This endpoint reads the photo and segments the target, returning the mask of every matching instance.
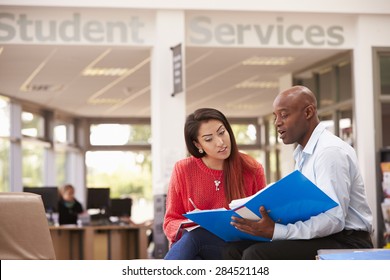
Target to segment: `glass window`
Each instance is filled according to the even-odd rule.
[[[1,96],[0,97],[0,124],[1,122],[0,129],[0,136],[9,137],[10,135],[10,108],[9,99],[5,97]]]
[[[55,157],[56,177],[56,183],[59,187],[60,186],[68,182],[67,175],[67,158],[68,158],[66,150],[62,149],[56,149],[55,153]]]
[[[145,144],[151,144],[151,126],[148,124],[109,124],[92,124],[90,127],[90,141],[91,145],[116,145]],[[111,136],[115,135],[115,137]]]
[[[9,99],[3,96],[0,96],[0,192],[10,191],[9,177],[10,163],[10,138],[9,140],[10,132],[10,127],[11,123]]]
[[[317,85],[316,80],[317,82],[317,76],[316,74],[312,72],[307,72],[309,73],[303,73],[298,76],[295,76],[294,79],[294,84],[298,85],[302,85],[312,90],[313,93],[317,93]]]
[[[10,144],[9,140],[1,138],[0,139],[0,192],[3,192],[10,191],[9,173],[10,167]]]
[[[23,186],[42,186],[44,183],[43,173],[44,169],[44,146],[40,143],[35,142],[23,141],[22,144],[22,182]]]
[[[390,103],[382,103],[381,107],[382,109],[382,139],[383,147],[389,147],[390,145],[390,130],[387,128],[389,128],[390,118]]]
[[[62,143],[66,143],[67,141],[67,129],[66,125],[56,125],[54,129],[54,140],[57,142]]]
[[[379,59],[380,61],[380,74],[381,94],[383,95],[390,95],[390,54],[385,55],[383,54],[382,54]]]
[[[0,95],[0,192],[10,191],[10,180],[9,176],[10,168],[10,138],[9,140],[10,132],[11,119],[10,116],[10,106],[9,99]]]
[[[271,183],[276,181],[279,180],[279,159],[279,152],[277,149],[273,149],[268,152],[269,160],[268,167],[269,169],[267,173],[267,182]]]
[[[256,125],[252,124],[233,124],[231,125],[237,144],[240,145],[254,145],[258,143],[257,137],[258,137],[257,129]]]
[[[62,185],[66,183],[70,180],[68,175],[71,170],[67,170],[73,167],[69,165],[69,159],[74,151],[74,147],[75,141],[74,132],[75,126],[72,122],[56,120],[56,124],[54,128],[55,154],[56,180],[56,185]]]
[[[319,108],[321,108],[332,105],[335,102],[333,94],[334,94],[332,88],[332,68],[331,68],[324,70],[319,76],[319,101]]]
[[[265,168],[265,164],[266,156],[265,152],[259,149],[260,150],[241,150],[241,152],[243,152],[249,155],[254,158],[263,165],[264,169]]]
[[[264,118],[264,131],[265,135],[264,139],[261,139],[263,144],[262,150],[260,151],[259,156],[254,158],[258,159],[262,163],[265,169],[266,178],[268,183],[276,181],[279,179],[279,160],[278,139],[277,130],[274,124],[274,117],[275,116],[271,115]]]
[[[74,144],[75,144],[75,135],[74,130],[75,132],[75,127],[74,123],[70,122],[60,121],[56,121],[56,124],[54,128],[54,141],[58,143],[69,144],[69,143]]]
[[[347,110],[345,111],[341,111],[339,114],[339,137],[352,146],[354,145],[353,140],[352,121],[352,110]]]
[[[37,138],[44,138],[44,118],[40,115],[29,112],[22,112],[22,135]]]
[[[278,141],[277,129],[276,128],[274,124],[274,118],[275,117],[271,116],[267,118],[265,122],[266,136],[266,144],[269,145],[273,145],[277,143]]]
[[[352,98],[352,85],[351,68],[351,64],[346,62],[338,65],[338,78],[339,82],[338,85],[338,89],[339,101],[344,101]]]
[[[335,134],[335,129],[333,117],[332,115],[326,115],[318,117],[320,118],[321,123],[324,123],[327,129],[331,132]]]
[[[151,203],[153,199],[152,188],[152,174],[151,151],[88,151],[86,154],[87,178],[87,187],[99,188],[100,187],[110,187],[110,196],[114,198],[126,196],[130,196],[134,202],[133,217],[135,221],[144,221],[153,218],[153,204]],[[141,208],[137,210],[135,205],[139,205]]]

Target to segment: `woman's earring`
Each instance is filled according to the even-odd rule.
[[[202,153],[204,152],[203,149],[199,149],[199,153],[203,154]]]

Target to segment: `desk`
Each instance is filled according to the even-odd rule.
[[[87,226],[75,226],[64,225],[60,226],[51,226],[50,231],[56,256],[56,259],[64,260],[79,259],[91,260],[102,259],[112,260],[129,259],[147,259],[147,245],[148,247],[147,232],[151,227],[142,225],[131,225],[127,226],[113,225]]]

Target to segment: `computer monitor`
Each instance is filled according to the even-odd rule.
[[[108,188],[87,188],[87,209],[97,209],[99,210],[101,214],[103,214],[109,210],[110,206],[110,189]]]
[[[110,214],[110,216],[119,217],[131,217],[132,198],[115,198],[115,199],[111,199]]]
[[[49,213],[58,212],[59,195],[58,188],[58,187],[51,186],[35,187],[26,187],[26,186],[22,188],[24,192],[34,193],[40,195],[42,199],[46,213]]]
[[[58,212],[59,195],[58,188],[58,187],[51,186],[35,187],[25,187],[27,186],[23,187],[23,191],[40,195],[42,199],[46,213],[48,213],[48,220],[49,224],[54,224],[53,212]]]
[[[87,188],[87,209],[90,219],[91,224],[96,225],[103,225],[109,223],[109,214],[108,214],[110,206],[110,188]]]

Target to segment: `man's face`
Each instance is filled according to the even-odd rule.
[[[305,146],[308,140],[307,134],[308,128],[308,121],[305,112],[306,108],[303,103],[298,101],[287,95],[279,95],[275,100],[273,104],[274,123],[280,138],[284,144],[289,144],[298,143],[303,146]]]

